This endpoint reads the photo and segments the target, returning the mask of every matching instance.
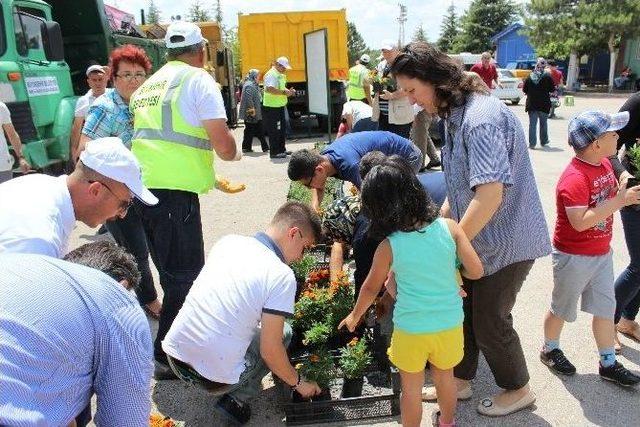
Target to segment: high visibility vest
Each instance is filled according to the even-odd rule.
[[[366,98],[366,94],[364,88],[364,76],[368,69],[361,64],[357,64],[349,69],[349,77],[347,91],[347,96],[349,100],[362,100]]]
[[[279,107],[283,107],[287,105],[288,100],[286,95],[279,95],[268,93],[265,86],[263,101],[263,105],[267,107],[271,107],[275,108]],[[268,76],[275,76],[278,81],[278,85],[276,89],[283,90],[286,88],[286,74],[280,73],[273,67],[265,74],[265,81]]]
[[[205,129],[200,126],[193,126],[186,121],[180,110],[178,103],[184,82],[190,77],[205,71],[179,61],[171,61],[166,64],[146,81],[130,98],[130,108],[134,115],[134,133],[132,141],[132,151],[141,165],[143,182],[147,188],[181,190],[201,194],[208,192],[215,184],[212,147]]]

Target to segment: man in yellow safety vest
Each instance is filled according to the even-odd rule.
[[[363,54],[353,67],[349,69],[347,88],[346,94],[349,101],[354,100],[362,101],[372,105],[371,90],[370,86],[369,71],[367,67],[370,61],[369,55]]]
[[[226,125],[227,117],[220,91],[213,77],[203,69],[206,56],[204,39],[198,26],[187,22],[176,22],[168,27],[165,38],[168,54],[168,62],[140,86],[130,98],[130,108],[134,115],[134,133],[132,141],[132,151],[141,164],[143,182],[160,201],[153,210],[137,204],[149,243],[151,256],[157,268],[164,295],[157,336],[154,345],[156,363],[155,379],[168,379],[173,376],[162,348],[161,343],[178,313],[193,282],[204,265],[204,247],[198,194],[205,194],[215,186],[214,152],[223,160],[239,160],[241,156],[232,134]]]
[[[285,144],[286,131],[285,112],[286,106],[288,102],[288,97],[295,96],[295,90],[286,88],[286,70],[291,69],[288,58],[284,56],[277,58],[270,70],[264,76],[263,117],[265,130],[269,138],[270,158],[281,159],[292,153],[286,151]]]

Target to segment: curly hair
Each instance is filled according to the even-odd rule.
[[[445,118],[450,114],[451,108],[462,105],[469,94],[473,93],[490,94],[489,89],[482,81],[469,73],[465,73],[463,67],[452,58],[429,43],[423,42],[412,42],[403,48],[391,67],[391,72],[396,76],[402,76],[416,79],[434,86],[439,117]]]
[[[122,61],[138,65],[145,69],[145,73],[150,73],[152,66],[151,62],[143,49],[133,45],[126,44],[113,50],[109,58],[109,66],[111,70],[111,75],[114,79],[119,70],[119,66]]]
[[[432,222],[439,216],[439,212],[406,160],[398,156],[388,157],[383,163],[374,166],[365,177],[361,191],[363,213],[370,221],[368,233],[371,238],[382,239],[397,231],[409,232]]]

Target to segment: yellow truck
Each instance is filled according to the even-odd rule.
[[[280,56],[288,56],[292,69],[287,72],[288,87],[293,87],[298,94],[289,100],[288,109],[291,118],[297,118],[308,112],[307,97],[307,87],[305,70],[304,37],[305,33],[325,28],[327,29],[330,87],[333,114],[332,121],[334,128],[338,126],[343,104],[346,100],[344,81],[347,79],[348,71],[347,24],[345,8],[340,10],[266,13],[238,14],[241,60],[243,77],[251,69],[255,68],[261,71],[261,77],[271,67],[274,60]],[[326,129],[326,123],[320,123],[321,128]]]
[[[207,41],[207,56],[206,63],[204,68],[214,76],[216,80],[220,85],[228,120],[229,127],[235,127],[237,123],[237,106],[235,95],[236,90],[232,52],[223,42],[221,28],[217,22],[197,22],[196,24],[201,28],[202,34]],[[152,39],[163,39],[169,24],[146,24],[139,27],[146,37]]]

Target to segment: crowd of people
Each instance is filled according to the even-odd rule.
[[[304,149],[291,154],[287,177],[311,189],[312,203],[287,202],[278,209],[263,231],[251,236],[221,236],[205,258],[199,196],[215,188],[214,155],[225,161],[239,161],[242,156],[228,127],[220,89],[204,69],[204,40],[197,25],[180,21],[169,26],[165,40],[170,61],[152,75],[145,52],[130,45],[113,50],[108,66],[91,66],[86,73],[91,90],[77,108],[74,126],[74,172],[58,177],[34,173],[0,184],[0,199],[13,201],[0,209],[0,424],[84,426],[94,417],[96,425],[147,425],[151,406],[151,380],[179,379],[218,397],[213,409],[231,422],[244,425],[251,417],[251,402],[261,390],[261,379],[270,372],[305,398],[321,393],[318,384],[301,376],[286,354],[292,331],[285,320],[293,315],[297,284],[290,264],[301,259],[305,250],[324,239],[332,243],[331,271],[342,271],[347,244],[354,249],[356,298],[352,312],[339,324],[352,332],[377,296],[384,309],[380,321],[389,361],[399,369],[402,383],[401,414],[403,426],[420,426],[423,400],[439,402],[432,422],[437,426],[454,426],[457,401],[471,398],[481,352],[501,392],[482,399],[476,409],[484,416],[503,417],[536,403],[522,346],[511,315],[519,292],[536,260],[552,254],[554,287],[541,338],[540,360],[556,373],[570,375],[577,371],[559,347],[562,324],[576,320],[577,306],[593,316],[593,330],[599,353],[598,369],[600,377],[626,387],[640,383],[640,377],[617,361],[616,330],[640,339],[640,326],[635,320],[640,305],[639,254],[636,241],[640,187],[626,184],[636,171],[616,154],[623,146],[630,151],[640,135],[640,94],[633,95],[616,115],[591,110],[570,120],[567,138],[576,155],[561,176],[556,187],[557,219],[551,241],[527,150],[531,145],[516,114],[491,94],[482,76],[467,72],[452,58],[426,42],[414,42],[400,49],[392,42],[382,43],[381,79],[368,90],[370,57],[363,56],[349,74],[350,107],[343,113],[349,131],[319,152]],[[250,151],[254,135],[272,158],[285,158],[286,100],[296,92],[286,87],[287,57],[279,57],[264,77],[264,94],[257,87],[258,70],[249,73],[239,110],[246,123],[242,151]],[[614,211],[621,210],[631,263],[615,281],[610,246]],[[116,243],[94,242],[68,252],[69,238],[77,220],[92,228],[105,223]],[[329,176],[352,183],[357,193],[336,201],[319,217],[325,184]],[[423,143],[432,119],[440,119],[443,147],[440,155]],[[541,63],[527,84],[551,89],[554,82]],[[157,269],[164,299],[158,299],[148,257]],[[144,312],[158,320],[158,332],[153,340]],[[423,387],[427,365],[435,387]],[[431,166],[443,164],[443,171],[426,171],[426,155]],[[96,394],[98,404],[92,415],[91,396]],[[533,104],[528,109],[530,116],[538,114]],[[500,81],[487,73],[491,85]],[[11,143],[21,150],[7,129]]]

